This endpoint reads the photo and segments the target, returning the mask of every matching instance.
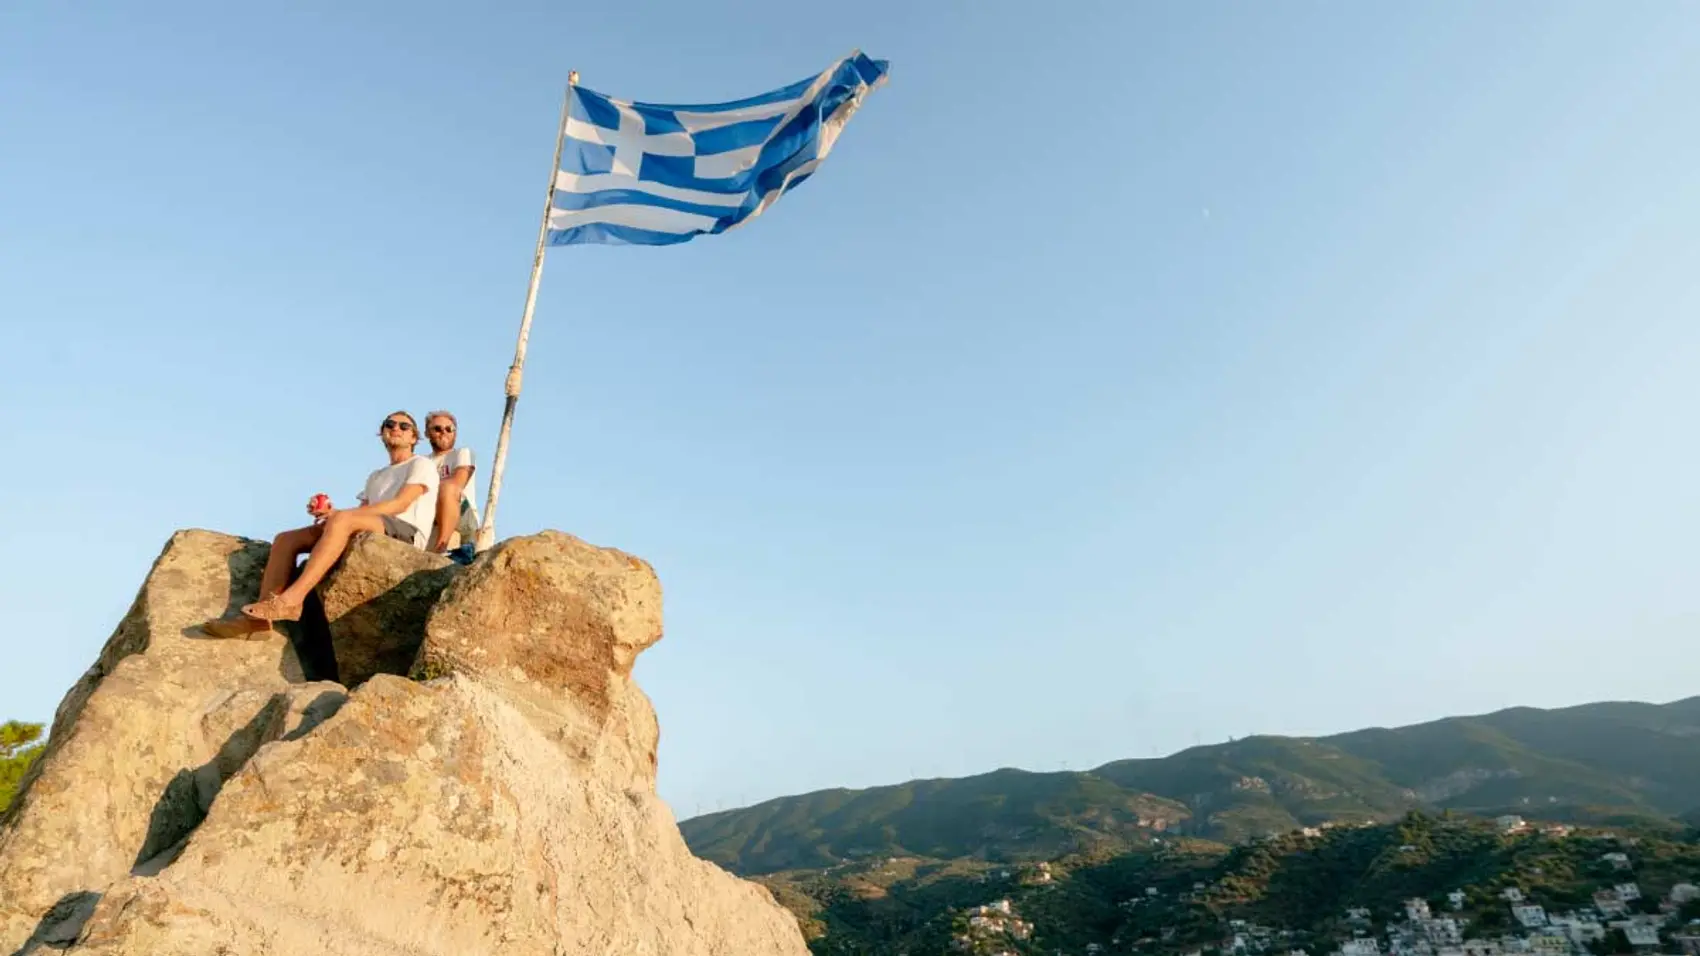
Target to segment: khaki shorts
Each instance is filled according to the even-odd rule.
[[[385,514],[380,516],[386,536],[411,545],[416,544],[417,530],[413,525],[394,516]]]

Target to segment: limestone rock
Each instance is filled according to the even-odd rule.
[[[423,639],[426,620],[437,597],[460,568],[444,557],[377,534],[357,535],[339,561],[315,590],[323,605],[341,683],[353,688],[378,673],[405,674],[413,663]]]
[[[117,956],[306,956],[311,953],[344,956],[587,956],[613,953],[664,956],[801,956],[808,953],[796,921],[761,889],[690,855],[666,807],[649,792],[627,790],[585,773],[524,715],[474,678],[456,676],[424,685],[380,675],[359,688],[336,716],[302,739],[267,747],[230,781],[182,855],[156,878],[129,879],[106,894],[73,952]]]
[[[266,544],[201,530],[174,534],[153,566],[130,609],[95,661],[60,704],[47,747],[0,827],[0,953],[11,954],[39,930],[47,938],[72,936],[90,901],[114,881],[170,849],[210,801],[218,786],[261,742],[289,733],[313,701],[329,692],[331,705],[340,697],[341,688],[293,684],[302,678],[292,650],[281,637],[245,642],[206,640],[194,626],[255,599]],[[319,703],[312,717],[322,717],[327,704]]]
[[[653,789],[659,730],[650,701],[629,677],[638,654],[661,639],[661,585],[648,563],[617,550],[592,546],[571,535],[548,531],[507,541],[484,554],[444,592],[429,621],[414,676],[469,675],[496,689],[592,772],[612,775],[628,786]]]
[[[630,677],[636,655],[661,637],[660,584],[644,561],[555,532],[505,542],[462,571],[407,566],[381,542],[363,541],[326,591],[350,595],[337,619],[409,595],[410,605],[373,613],[363,628],[399,656],[403,630],[425,622],[413,680],[378,672],[349,694],[337,685],[303,683],[284,642],[196,642],[186,627],[251,599],[265,546],[197,531],[174,537],[101,659],[63,704],[41,769],[0,831],[0,954],[58,950],[114,956],[472,956],[641,956],[807,956],[798,923],[765,891],[692,856],[654,786],[657,725],[653,709]],[[449,578],[448,588],[423,586],[420,575]]]

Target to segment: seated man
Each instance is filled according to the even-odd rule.
[[[433,450],[431,457],[438,470],[439,487],[435,509],[435,523],[428,550],[445,553],[458,564],[469,564],[475,556],[475,539],[479,521],[473,498],[472,478],[475,470],[474,456],[470,448],[456,448],[457,423],[453,413],[440,410],[428,413],[426,423],[427,437]]]
[[[202,628],[216,637],[240,638],[271,629],[272,622],[299,620],[305,597],[343,553],[352,535],[358,532],[380,533],[424,549],[436,504],[437,470],[431,459],[413,454],[420,435],[411,414],[398,410],[383,421],[379,435],[389,455],[390,464],[371,473],[360,496],[361,506],[353,509],[312,511],[315,524],[281,533],[274,540],[260,583],[260,601],[243,607],[240,613],[208,623]],[[302,552],[310,555],[298,577],[292,583],[287,580]]]

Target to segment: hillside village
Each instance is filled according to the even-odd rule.
[[[1684,905],[1700,900],[1700,886],[1687,882],[1674,885],[1654,913],[1630,911],[1644,897],[1637,883],[1630,879],[1595,894],[1591,908],[1552,914],[1511,887],[1501,893],[1518,930],[1481,938],[1470,933],[1468,921],[1443,912],[1437,915],[1426,899],[1414,898],[1405,902],[1404,919],[1389,923],[1382,934],[1374,933],[1371,910],[1357,906],[1344,912],[1344,922],[1356,931],[1331,951],[1330,956],[1580,956],[1621,951],[1607,944],[1612,931],[1619,932],[1632,953],[1680,952],[1684,956],[1700,956],[1700,920],[1681,920]],[[953,949],[988,956],[1019,956],[1015,949],[999,947],[1000,941],[1022,942],[1032,938],[1034,925],[1020,918],[1010,899],[1004,898],[968,911],[964,928],[953,937]],[[1293,931],[1237,919],[1226,922],[1227,939],[1212,951],[1240,956],[1284,953],[1288,956],[1315,956],[1305,949],[1290,947]],[[1447,907],[1454,913],[1463,909],[1467,896],[1461,889],[1447,893]],[[1162,894],[1152,886],[1144,897],[1123,904],[1131,909]],[[1086,945],[1085,956],[1097,956],[1107,950],[1102,943]],[[1627,867],[1627,857],[1619,852],[1611,862]],[[1182,956],[1204,956],[1206,948],[1187,950]],[[1130,951],[1153,940],[1134,941]],[[1112,947],[1128,941],[1113,938]]]
[[[1551,914],[1513,887],[1503,891],[1502,898],[1518,926],[1515,931],[1487,936],[1474,935],[1467,920],[1433,911],[1428,900],[1417,898],[1406,901],[1404,919],[1389,923],[1382,934],[1373,933],[1371,912],[1365,908],[1350,908],[1345,914],[1346,923],[1359,927],[1358,933],[1331,951],[1332,956],[1506,956],[1513,954],[1556,956],[1620,951],[1607,943],[1611,932],[1618,931],[1633,952],[1657,953],[1669,943],[1690,956],[1700,953],[1700,920],[1691,925],[1680,917],[1683,905],[1700,899],[1700,887],[1688,882],[1674,885],[1655,913],[1631,912],[1630,906],[1644,898],[1638,885],[1631,880],[1595,894],[1591,908]],[[1282,949],[1281,942],[1290,933],[1236,919],[1229,924],[1232,937],[1224,952],[1259,954],[1285,951],[1291,956],[1306,954],[1305,949]],[[1461,910],[1466,900],[1464,890],[1449,891],[1446,904],[1453,911]],[[1200,956],[1203,950],[1194,950],[1189,956]]]
[[[977,904],[949,908],[948,949],[966,956],[1105,956],[1122,953],[1178,956],[1700,956],[1700,844],[1502,816],[1492,821],[1423,819],[1414,815],[1399,825],[1322,824],[1234,850],[1189,882],[1176,882],[1180,871],[1154,862],[1197,850],[1157,836],[1133,871],[1157,875],[1150,883],[1100,882],[1113,913],[1094,912],[1094,901],[1082,893],[1081,879],[1104,881],[1115,861],[1094,868],[1064,861],[995,865],[981,870],[973,882],[996,894]],[[1374,874],[1356,881],[1300,874],[1292,880],[1268,869],[1270,859],[1297,870],[1307,858],[1349,851],[1353,846]],[[1309,884],[1312,890],[1359,900],[1359,904],[1284,920],[1261,914],[1294,904],[1279,898]],[[1433,868],[1473,873],[1478,880],[1369,904],[1378,882],[1426,883]],[[886,947],[850,943],[841,932],[816,935],[815,952],[931,953],[924,931]],[[1513,863],[1507,873],[1481,865],[1484,850]],[[1447,857],[1435,845],[1449,840],[1469,849]],[[1246,873],[1265,873],[1262,885],[1247,883]],[[1638,874],[1638,859],[1646,857],[1653,872]],[[893,859],[875,873],[903,870]],[[911,873],[927,870],[910,860]]]

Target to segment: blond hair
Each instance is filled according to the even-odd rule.
[[[438,418],[447,418],[458,431],[458,422],[454,415],[450,412],[445,410],[432,410],[426,416],[426,425],[429,426],[430,422]]]

